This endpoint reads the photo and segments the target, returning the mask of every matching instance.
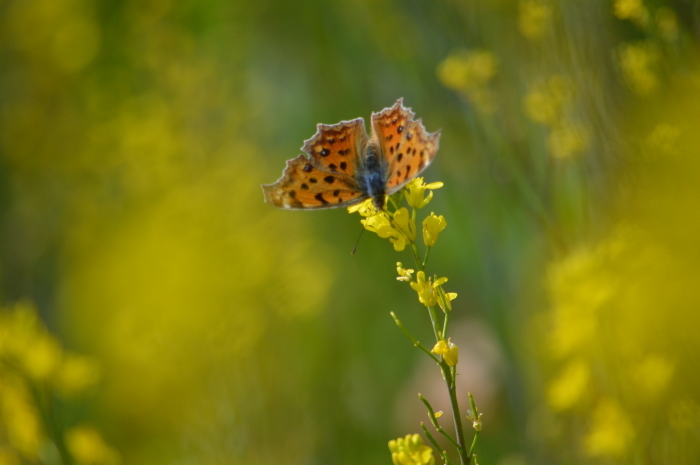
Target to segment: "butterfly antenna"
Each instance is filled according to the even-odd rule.
[[[351,255],[354,255],[357,249],[361,238],[365,230],[363,227],[360,234],[352,251],[351,250]]]

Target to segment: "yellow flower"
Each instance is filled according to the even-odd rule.
[[[430,278],[426,281],[424,271],[418,271],[415,282],[410,283],[411,287],[417,292],[420,302],[424,305],[428,307],[434,306],[438,303],[439,293],[437,289],[443,284],[447,282],[447,278],[442,278],[438,279],[433,282]]]
[[[458,347],[448,339],[447,341],[443,340],[438,341],[431,351],[431,352],[442,356],[444,361],[451,367],[455,367],[458,362],[458,358],[459,356],[458,351]]]
[[[65,439],[66,445],[69,451],[78,464],[101,465],[116,465],[121,461],[118,453],[104,441],[98,431],[91,427],[87,426],[81,426],[72,428],[66,432]]]
[[[413,242],[416,236],[415,227],[415,222],[410,216],[406,208],[400,208],[394,215],[392,223],[386,214],[377,214],[360,221],[368,231],[374,232],[382,238],[389,238],[393,245],[396,251],[403,251],[407,244]]]
[[[410,435],[389,441],[389,448],[392,454],[392,460],[395,465],[434,465],[435,461],[432,448],[424,444],[422,438],[417,434]]]
[[[432,211],[429,216],[424,219],[423,224],[423,236],[424,242],[427,247],[431,247],[435,245],[439,234],[447,225],[444,216],[436,216]]]
[[[400,276],[396,278],[398,279],[396,280],[410,282],[412,278],[412,274],[414,273],[414,269],[404,269],[401,262],[397,262],[397,272]]]
[[[442,287],[438,287],[438,303],[441,309],[446,313],[452,310],[451,301],[457,297],[457,293],[451,292],[448,293],[443,290]]]
[[[379,214],[374,207],[372,199],[368,197],[364,202],[348,207],[347,209],[350,214],[357,212],[364,217],[368,217],[373,216]]]
[[[429,203],[433,196],[432,192],[428,193],[427,197],[424,195],[426,190],[433,190],[443,187],[443,182],[436,182],[428,184],[424,184],[424,178],[418,177],[413,179],[410,183],[408,183],[404,191],[404,195],[409,206],[418,209],[422,208]]]
[[[402,207],[394,213],[393,220],[397,230],[404,234],[409,240],[411,242],[415,241],[416,235],[416,231],[415,220],[412,219],[410,214],[406,208]]]

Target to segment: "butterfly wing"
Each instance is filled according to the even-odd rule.
[[[274,184],[262,186],[266,202],[279,208],[290,209],[318,209],[351,206],[365,199],[367,195],[360,191],[354,177],[359,157],[367,142],[363,119],[359,118],[351,121],[344,121],[334,125],[318,124],[316,134],[304,143],[302,149],[308,156],[302,155],[287,162],[287,166],[281,178]]]
[[[386,183],[387,194],[395,193],[404,185],[423,171],[433,160],[437,152],[439,144],[440,132],[428,133],[422,124],[421,120],[413,121],[414,114],[410,109],[403,106],[403,99],[399,99],[394,105],[378,113],[373,113],[372,118],[373,137],[376,137],[379,146],[388,163],[389,168]]]

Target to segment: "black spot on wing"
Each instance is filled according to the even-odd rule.
[[[328,203],[324,198],[322,193],[319,193],[315,195],[314,198],[319,201],[324,205],[328,204]]]

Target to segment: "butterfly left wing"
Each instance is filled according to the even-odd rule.
[[[389,169],[386,187],[388,195],[395,192],[423,171],[433,160],[437,152],[439,144],[440,132],[428,133],[420,120],[413,121],[414,114],[411,109],[403,107],[403,99],[399,99],[393,106],[372,114],[372,121],[373,137],[376,137],[383,155],[388,162]]]
[[[288,161],[282,176],[276,183],[262,186],[266,203],[279,208],[288,209],[318,209],[350,206],[363,200],[367,197],[356,188],[352,179],[340,174],[333,174],[319,169],[304,155],[300,155],[296,158]]]
[[[302,149],[308,156],[300,155],[295,159],[287,162],[287,166],[281,178],[274,184],[262,186],[267,203],[279,208],[290,209],[318,209],[351,206],[365,199],[367,195],[360,191],[354,178],[354,174],[358,163],[359,155],[366,145],[367,138],[362,117],[349,121],[344,121],[334,125],[319,124],[313,137],[306,141]]]

